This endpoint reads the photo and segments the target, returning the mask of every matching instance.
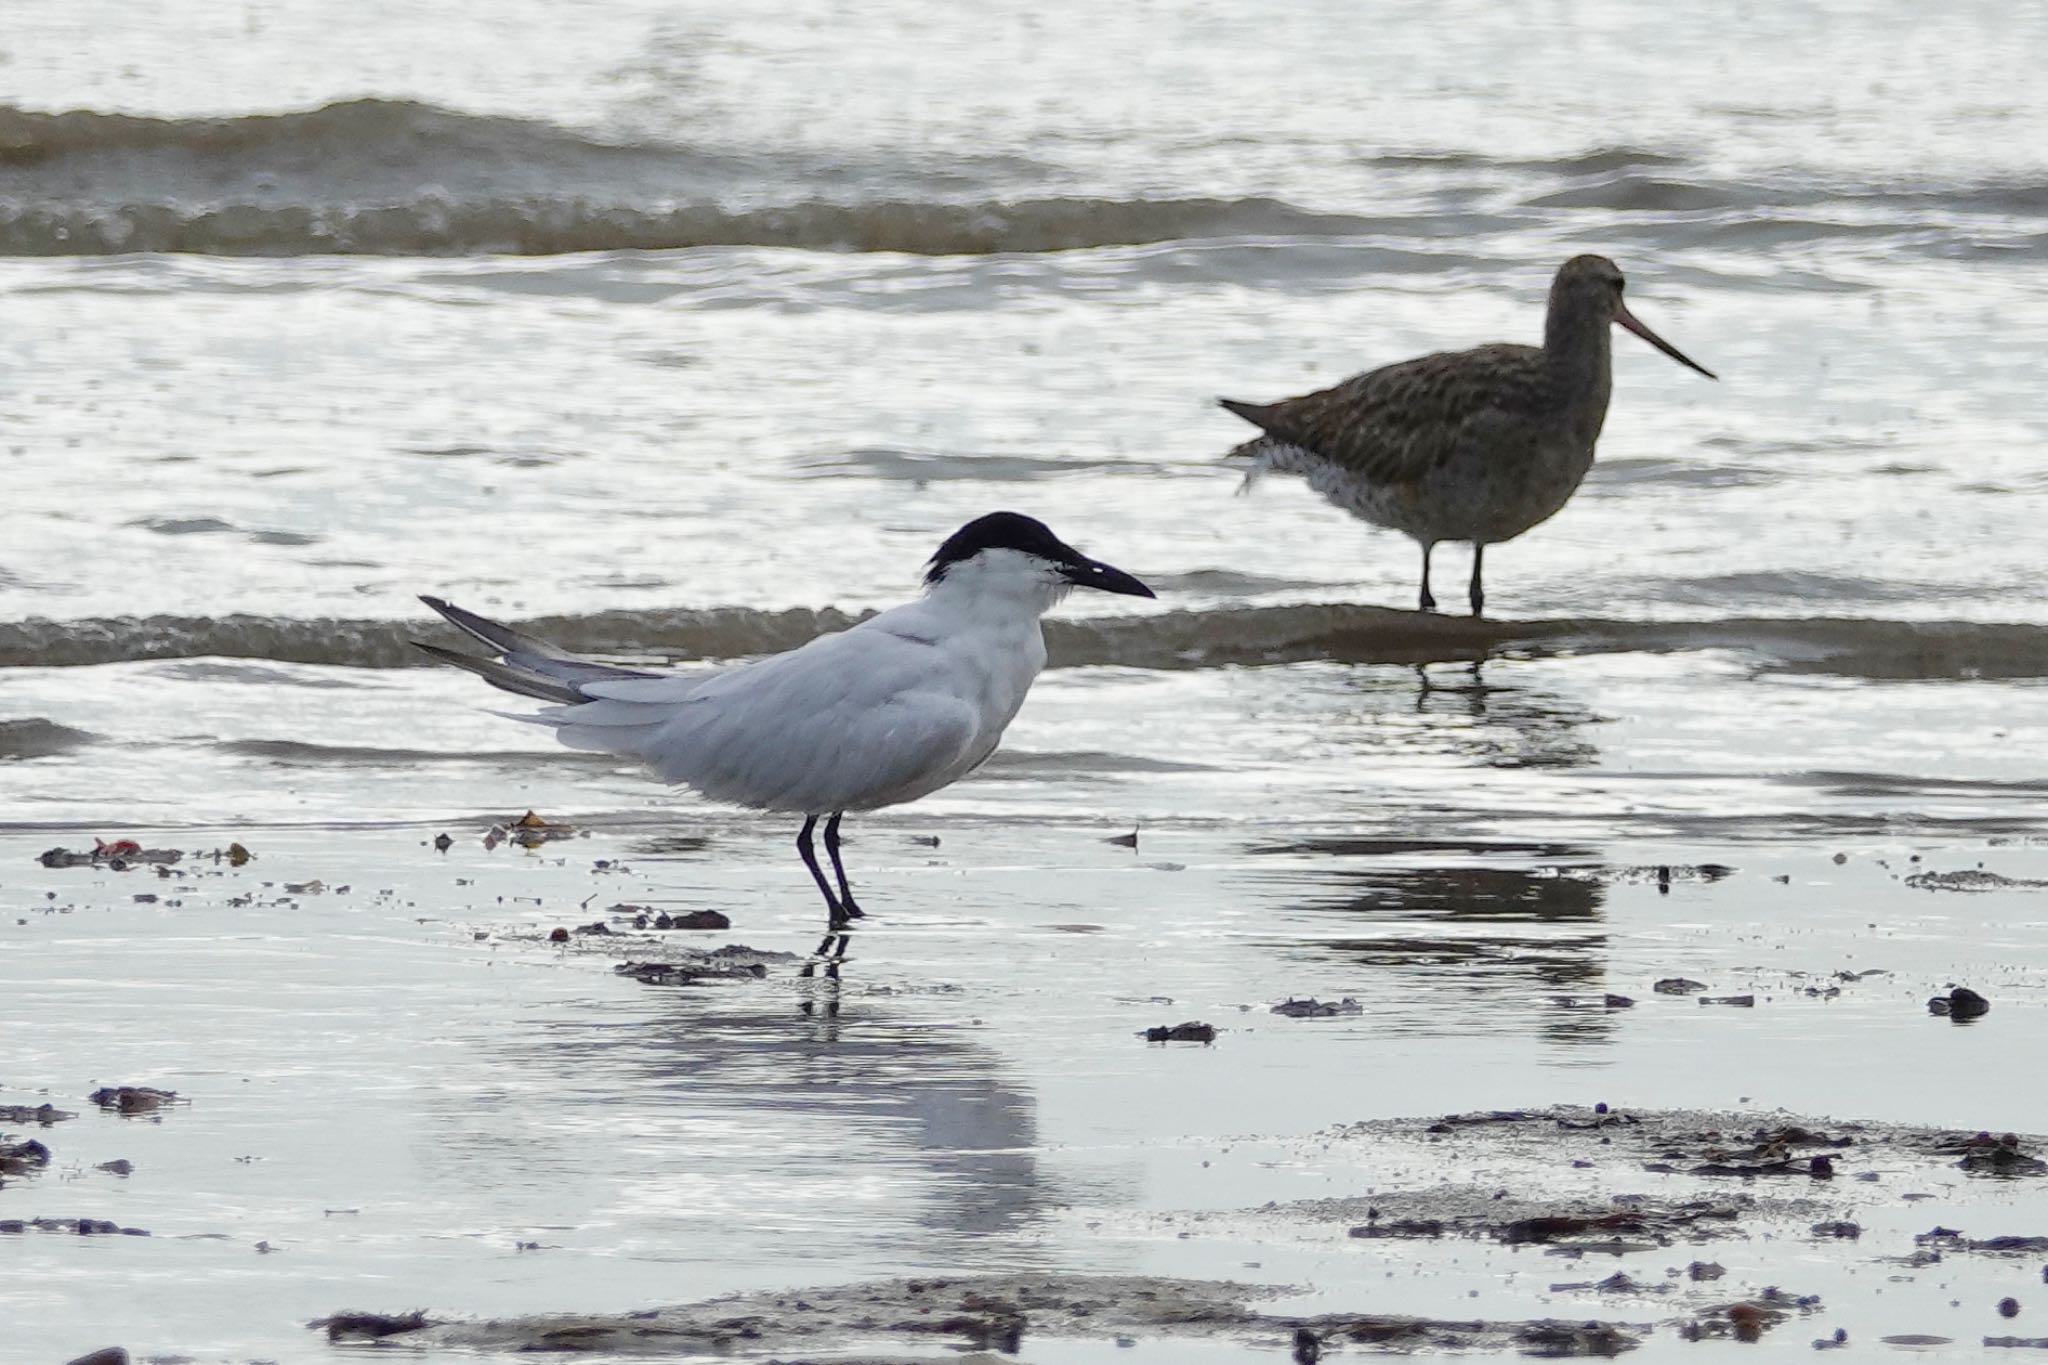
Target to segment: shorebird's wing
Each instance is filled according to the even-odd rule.
[[[1533,405],[1540,399],[1542,351],[1526,346],[1500,345],[1424,356],[1355,376],[1327,389],[1263,406],[1224,400],[1222,405],[1273,437],[1305,449],[1378,484],[1398,484],[1420,479],[1447,460],[1475,428],[1489,426],[1505,413]]]

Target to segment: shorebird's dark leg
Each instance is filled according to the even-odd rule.
[[[1422,553],[1422,576],[1420,598],[1420,609],[1425,612],[1434,611],[1437,605],[1430,588],[1430,569],[1434,542],[1426,542],[1421,543]]]
[[[835,812],[826,823],[824,831],[824,843],[837,878],[842,919],[862,918],[865,912],[855,902],[840,854],[841,842],[838,829],[844,812]]]
[[[817,822],[817,816],[808,816],[796,840],[799,853],[825,900],[828,910],[828,926],[835,930],[846,921],[847,916],[822,871],[815,856],[813,841],[813,832]]]
[[[1482,565],[1484,544],[1475,541],[1469,595],[1472,615],[1476,617],[1482,615],[1485,598],[1482,583]]]

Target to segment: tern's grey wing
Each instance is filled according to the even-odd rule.
[[[1502,343],[1466,351],[1431,354],[1358,375],[1326,389],[1264,406],[1222,400],[1225,407],[1279,440],[1301,447],[1376,484],[1399,484],[1422,478],[1448,460],[1465,442],[1468,426],[1496,421],[1500,411],[1540,402],[1543,381],[1541,349]]]
[[[871,809],[916,799],[948,784],[975,766],[995,741],[981,737],[976,710],[964,700],[938,693],[905,693],[879,706],[845,707],[789,718],[765,739],[748,724],[708,707],[702,724],[689,726],[686,751],[667,742],[682,737],[671,727],[649,751],[650,760],[710,798],[763,809],[812,814]]]
[[[943,649],[883,632],[855,630],[817,639],[801,649],[721,674],[690,694],[639,750],[668,781],[688,784],[710,798],[758,808],[814,814],[867,809],[914,799],[949,783],[977,763],[1000,734],[1001,725],[987,725],[969,679]]]

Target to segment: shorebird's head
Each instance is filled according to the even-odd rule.
[[[1713,380],[1717,376],[1679,351],[1633,315],[1622,300],[1626,281],[1618,267],[1609,259],[1592,253],[1572,257],[1559,269],[1552,285],[1549,304],[1553,316],[1602,318],[1627,329],[1673,359]]]
[[[995,512],[971,521],[948,537],[933,555],[924,579],[931,590],[962,591],[1024,600],[1043,612],[1075,587],[1149,598],[1156,594],[1134,576],[1085,556],[1055,536],[1040,520],[1012,512]]]

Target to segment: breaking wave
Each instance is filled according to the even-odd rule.
[[[1323,660],[1398,664],[1593,653],[1725,651],[1752,659],[1760,669],[1884,680],[2048,678],[2048,626],[1954,621],[1907,622],[1865,618],[1737,618],[1683,623],[1574,618],[1523,621],[1481,620],[1345,604],[1224,608],[1146,616],[1047,620],[1046,633],[1052,665],[1178,669]],[[422,664],[411,638],[442,633],[417,621],[156,616],[73,621],[32,620],[0,623],[0,666],[81,666],[143,660],[224,657],[375,669]],[[613,612],[532,620],[519,627],[579,652],[620,659],[733,659],[784,650],[863,619],[834,609],[766,611],[737,608]]]
[[[1364,157],[1358,183],[1371,188],[1373,216],[1316,210],[1269,196],[1135,197],[1048,191],[1061,175],[1019,157],[992,155],[939,166],[876,154],[867,160],[783,151],[719,152],[668,140],[600,135],[536,120],[464,113],[406,100],[360,99],[302,111],[179,119],[85,111],[41,112],[0,104],[0,255],[64,256],[151,252],[281,256],[527,254],[745,246],[944,255],[1047,251],[1222,239],[1520,240],[1533,216],[1569,219],[1582,232],[1587,211],[1603,215],[1598,232],[1612,238],[1765,248],[1824,237],[1879,240],[1888,249],[1939,255],[2048,253],[2048,235],[2038,231],[2048,186],[2029,182],[1836,184],[1808,175],[1726,178],[1668,152],[1616,147],[1535,162],[1461,154]],[[1446,212],[1444,179],[1487,188],[1488,210]]]
[[[41,717],[0,719],[0,761],[37,758],[61,753],[93,743],[97,736]]]
[[[1032,197],[963,192],[976,167],[932,174],[712,153],[661,142],[616,143],[536,121],[462,114],[408,101],[360,100],[302,112],[181,120],[89,112],[41,113],[0,106],[0,254],[51,255],[176,252],[230,255],[556,253],[742,245],[939,255],[1045,251],[1239,235],[1329,235],[1364,230],[1363,220],[1302,210],[1272,199]]]

